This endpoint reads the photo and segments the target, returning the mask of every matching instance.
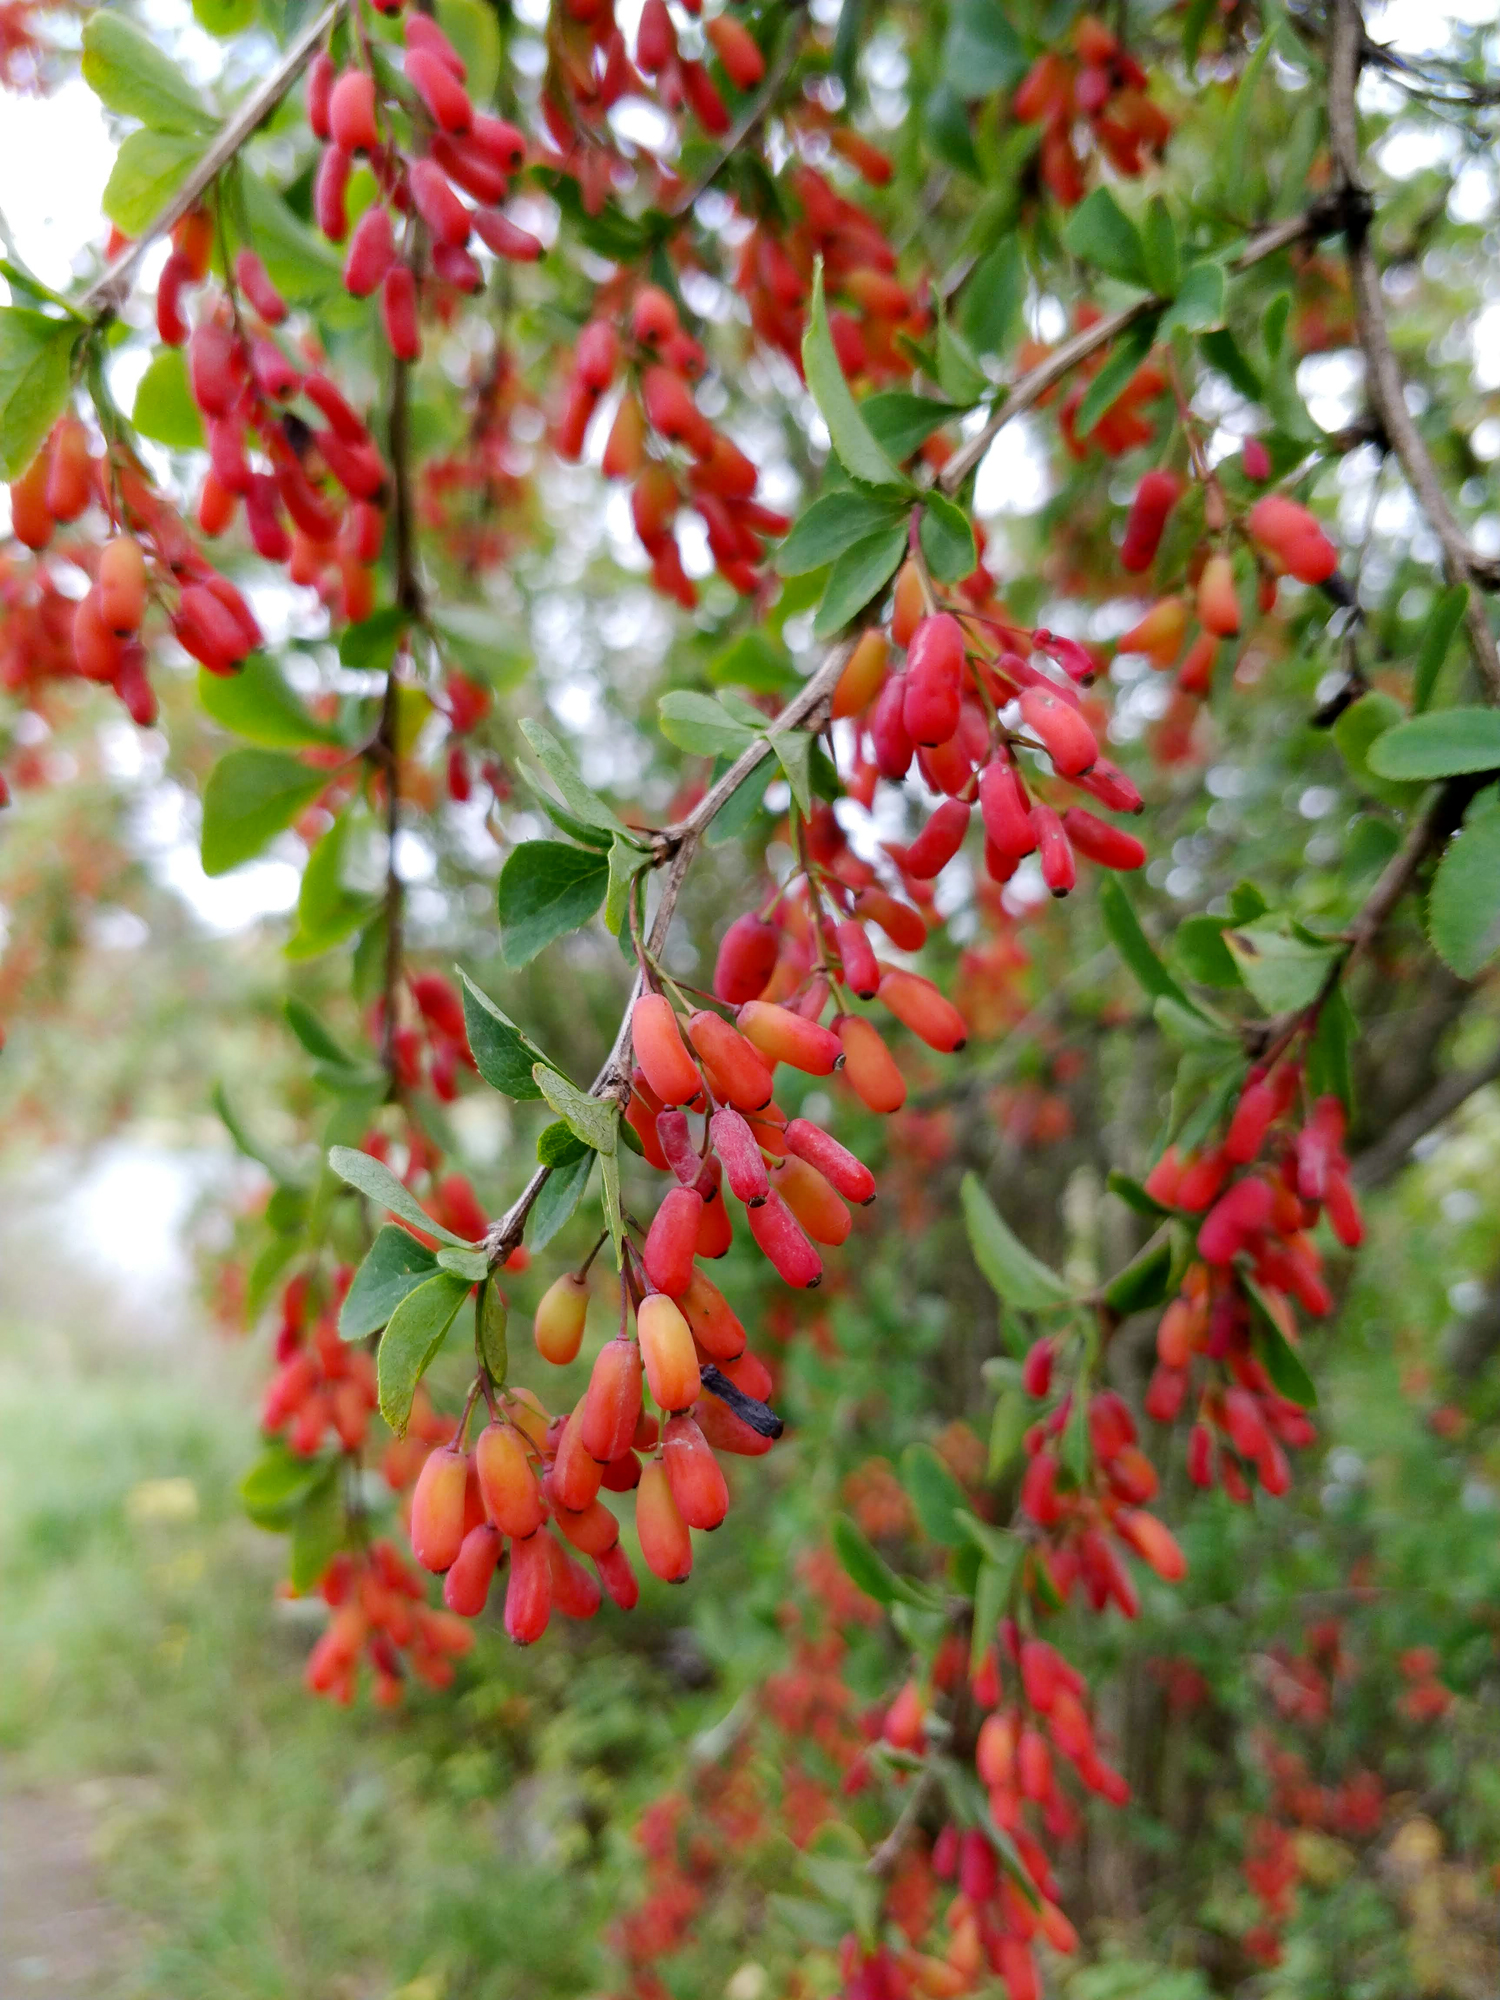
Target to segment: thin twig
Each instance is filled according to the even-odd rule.
[[[941,1789],[938,1777],[931,1768],[926,1768],[904,1802],[901,1812],[889,1833],[872,1854],[866,1866],[866,1874],[883,1879],[894,1871],[908,1840],[915,1829],[922,1813]]]
[[[790,28],[768,71],[756,98],[729,132],[721,149],[709,166],[678,195],[666,212],[675,219],[688,214],[742,145],[759,127],[772,108],[796,60],[805,31],[805,13]]]
[[[1500,1051],[1487,1062],[1472,1070],[1453,1072],[1443,1077],[1422,1099],[1395,1120],[1376,1142],[1359,1154],[1353,1164],[1353,1177],[1357,1185],[1368,1188],[1381,1185],[1399,1170],[1418,1141],[1448,1118],[1474,1094],[1500,1078]]]
[[[275,109],[348,4],[348,0],[332,0],[320,16],[302,32],[267,79],[246,98],[227,121],[190,174],[146,228],[83,296],[77,309],[93,318],[119,309],[137,269],[149,248],[197,204],[201,196],[264,120]]]
[[[1356,104],[1358,74],[1367,43],[1359,0],[1334,0],[1328,66],[1328,111],[1330,144],[1347,218],[1347,252],[1360,346],[1365,356],[1369,397],[1414,494],[1440,544],[1448,582],[1473,584],[1465,616],[1472,651],[1490,701],[1500,703],[1500,655],[1480,590],[1495,587],[1495,567],[1477,557],[1455,517],[1426,444],[1407,405],[1403,377],[1391,343],[1382,296],[1380,272],[1368,235],[1374,207],[1362,180]]]

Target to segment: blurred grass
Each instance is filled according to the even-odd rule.
[[[315,1626],[272,1600],[281,1549],[234,1512],[234,1485],[249,1452],[247,1354],[125,1349],[29,1319],[0,1324],[0,1566],[6,1613],[0,1628],[0,1748],[10,1787],[100,1779],[103,1891],[141,1921],[142,1962],[121,1992],[192,2000],[348,2000],[492,2000],[597,1990],[600,1870],[575,1867],[591,1839],[587,1813],[557,1810],[559,1794],[580,1782],[528,1724],[536,1703],[476,1675],[458,1701],[415,1698],[400,1716],[336,1712],[302,1692],[299,1667]],[[629,1662],[611,1679],[610,1700],[629,1694]]]

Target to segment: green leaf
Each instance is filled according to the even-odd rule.
[[[906,503],[895,503],[845,488],[823,495],[812,503],[795,522],[773,559],[777,570],[783,576],[805,574],[833,562],[856,543],[879,532],[906,523]]]
[[[1301,1408],[1315,1408],[1318,1399],[1316,1387],[1299,1353],[1289,1342],[1273,1316],[1257,1283],[1245,1276],[1244,1285],[1257,1310],[1253,1318],[1252,1341],[1255,1351],[1271,1380],[1273,1387],[1283,1396]]]
[[[1366,694],[1343,710],[1334,723],[1331,734],[1352,778],[1368,793],[1389,803],[1404,806],[1411,801],[1414,787],[1379,777],[1369,766],[1369,753],[1380,737],[1406,719],[1404,708],[1391,696],[1379,690]]]
[[[480,1076],[496,1090],[519,1101],[539,1099],[542,1094],[533,1078],[533,1065],[544,1060],[541,1053],[492,1000],[460,968],[466,1029],[470,1048]]]
[[[427,616],[446,653],[501,693],[510,691],[523,682],[534,664],[529,652],[506,640],[506,634],[516,629],[496,610],[475,605],[436,605]]]
[[[313,1487],[328,1475],[328,1459],[298,1456],[278,1440],[268,1444],[240,1482],[239,1497],[247,1515],[255,1525],[272,1532],[285,1532],[291,1525],[293,1517]]]
[[[710,659],[705,670],[706,679],[713,685],[745,688],[754,692],[781,693],[797,686],[798,678],[791,654],[780,641],[760,627],[753,627],[739,635]]]
[[[1168,1295],[1173,1262],[1172,1243],[1166,1241],[1151,1249],[1143,1252],[1120,1272],[1101,1293],[1105,1303],[1122,1318],[1162,1303]]]
[[[545,1127],[538,1136],[536,1144],[536,1156],[539,1163],[552,1169],[572,1164],[593,1149],[577,1136],[566,1122],[559,1118]]]
[[[1012,1561],[1008,1567],[988,1560],[982,1565],[975,1583],[970,1659],[970,1674],[978,1674],[1010,1595],[1016,1562]]]
[[[202,419],[190,392],[183,349],[167,347],[156,352],[137,385],[132,412],[133,427],[144,436],[178,451],[203,449],[205,436]],[[226,677],[219,677],[221,686],[230,684]]]
[[[291,1525],[292,1532],[288,1581],[293,1592],[302,1595],[314,1590],[343,1541],[345,1524],[341,1485],[336,1463],[327,1466],[323,1477],[305,1496]]]
[[[824,295],[821,259],[815,268],[808,327],[801,347],[806,382],[828,429],[834,455],[851,477],[874,487],[906,491],[911,489],[869,430],[850,391],[832,341]]]
[[[1371,747],[1368,759],[1370,768],[1380,777],[1405,780],[1429,780],[1500,768],[1500,711],[1480,706],[1464,706],[1428,712],[1387,730]]]
[[[975,101],[1018,84],[1030,65],[1027,50],[1000,0],[954,0],[948,11],[948,24],[942,52],[942,73],[949,88],[964,100]]]
[[[1107,933],[1127,968],[1150,997],[1171,999],[1191,1013],[1201,1013],[1172,976],[1148,940],[1124,890],[1112,876],[1100,883],[1099,898],[1102,919]]]
[[[1270,1015],[1299,1010],[1312,1004],[1323,989],[1331,968],[1339,961],[1346,947],[1336,943],[1313,943],[1290,928],[1268,922],[1224,932],[1225,943],[1238,965],[1243,981],[1263,1010]]]
[[[1239,970],[1222,936],[1231,919],[1196,913],[1182,921],[1172,938],[1171,953],[1174,964],[1183,977],[1195,983],[1221,989],[1233,989],[1241,985]]]
[[[936,352],[937,380],[945,397],[962,410],[967,410],[983,397],[990,387],[989,381],[967,344],[945,317],[938,321]]]
[[[991,1422],[987,1461],[987,1479],[992,1482],[998,1479],[1010,1466],[1021,1449],[1025,1434],[1034,1416],[1034,1405],[1019,1387],[1007,1387],[1000,1393]]]
[[[408,1231],[394,1224],[384,1224],[358,1268],[339,1313],[339,1334],[346,1342],[364,1338],[384,1327],[402,1301],[436,1271],[435,1254],[417,1241]]]
[[[289,1026],[303,1048],[316,1059],[328,1063],[353,1066],[355,1060],[327,1029],[318,1015],[306,1002],[295,996],[290,996],[283,1002],[283,1012]]]
[[[971,575],[978,564],[978,554],[970,522],[965,510],[934,489],[924,499],[919,530],[920,545],[932,575],[939,581],[957,583]]]
[[[931,1539],[947,1547],[959,1547],[968,1539],[966,1530],[957,1524],[956,1515],[972,1515],[972,1510],[960,1484],[934,1449],[927,1444],[911,1444],[901,1453],[900,1475],[922,1530]]]
[[[333,1146],[328,1152],[328,1165],[338,1177],[364,1195],[378,1207],[398,1216],[413,1227],[447,1244],[461,1248],[471,1247],[465,1240],[429,1216],[414,1196],[385,1164],[368,1154],[346,1146]]]
[[[203,153],[203,140],[141,128],[129,133],[120,147],[101,198],[102,213],[128,238],[141,235],[181,184]]]
[[[585,924],[599,908],[608,886],[609,868],[607,857],[592,849],[576,848],[554,841],[532,841],[519,844],[508,857],[499,877],[498,900],[502,954],[508,966],[518,968],[528,963],[551,942]]]
[[[924,1608],[926,1599],[887,1565],[852,1519],[843,1513],[837,1513],[832,1520],[831,1534],[835,1550],[846,1573],[862,1592],[884,1607],[900,1601]]]
[[[249,232],[246,238],[261,255],[273,284],[289,304],[319,304],[337,292],[341,297],[342,254],[300,220],[273,188],[241,162],[237,179]],[[364,308],[356,304],[355,309],[363,315]]]
[[[879,444],[894,462],[903,463],[937,430],[960,413],[958,407],[941,400],[907,391],[895,390],[870,395],[859,404],[860,413]]]
[[[1260,401],[1264,388],[1262,377],[1249,361],[1232,334],[1226,329],[1221,328],[1199,335],[1199,346],[1204,358],[1249,400]]]
[[[845,551],[835,562],[814,621],[814,637],[827,638],[839,631],[881,591],[899,566],[907,546],[908,530],[904,519],[864,538]]]
[[[1173,999],[1163,996],[1156,999],[1152,1006],[1153,1017],[1166,1036],[1184,1048],[1215,1048],[1221,1051],[1225,1044],[1238,1046],[1238,1037],[1229,1026],[1196,1010],[1185,1007]]]
[[[546,1247],[571,1218],[578,1206],[588,1182],[596,1155],[592,1149],[586,1149],[574,1163],[553,1171],[543,1186],[531,1213],[529,1231],[529,1246],[534,1254]]]
[[[629,834],[607,804],[584,782],[570,754],[545,726],[527,718],[521,725],[523,735],[544,769],[557,787],[568,810],[586,824],[609,834]]]
[[[483,1251],[453,1248],[440,1249],[436,1255],[436,1265],[439,1270],[461,1277],[469,1284],[482,1284],[489,1276],[489,1259]]]
[[[618,1270],[624,1268],[623,1246],[624,1223],[619,1176],[619,1163],[615,1151],[600,1154],[601,1197],[604,1216]]]
[[[812,812],[812,796],[810,778],[811,739],[805,732],[795,731],[773,738],[776,757],[786,778],[797,806],[804,818]]]
[[[1085,439],[1103,415],[1124,391],[1150,348],[1155,334],[1156,319],[1149,315],[1125,331],[1116,342],[1106,363],[1090,384],[1079,406],[1075,422],[1076,435]]]
[[[415,1390],[471,1289],[467,1280],[439,1270],[402,1300],[392,1315],[381,1338],[377,1355],[377,1389],[380,1412],[397,1437],[404,1436]]]
[[[480,1294],[476,1317],[477,1341],[481,1360],[494,1385],[498,1387],[505,1385],[508,1371],[508,1305],[504,1294],[492,1279],[487,1279]]]
[[[1460,978],[1473,979],[1500,948],[1500,793],[1491,787],[1471,802],[1460,829],[1447,845],[1434,876],[1428,900],[1428,935],[1439,956]]]
[[[1076,207],[1063,231],[1064,246],[1081,261],[1125,283],[1148,290],[1150,286],[1141,235],[1107,188],[1099,185]]]
[[[209,33],[224,39],[242,33],[254,23],[256,12],[255,0],[193,0],[193,14],[198,23]]]
[[[977,264],[964,285],[958,322],[966,340],[977,354],[999,356],[1004,352],[1019,322],[1026,291],[1026,274],[1019,239],[1015,234],[1009,234]]]
[[[347,890],[342,877],[349,837],[358,807],[347,807],[314,846],[303,873],[297,907],[297,929],[284,948],[287,957],[298,960],[315,956],[332,948],[369,921],[378,906],[375,898]]]
[[[386,673],[393,664],[398,646],[409,622],[409,615],[403,608],[393,605],[379,609],[368,618],[345,628],[339,640],[340,665],[353,670]]]
[[[268,654],[256,653],[249,656],[235,675],[218,675],[199,669],[197,685],[199,703],[204,712],[222,727],[265,748],[288,749],[335,743],[340,739],[332,729],[314,718]]]
[[[67,402],[71,381],[73,347],[80,330],[76,321],[55,319],[27,308],[0,307],[0,478],[14,480],[30,466]]]
[[[943,80],[927,92],[922,117],[923,136],[930,151],[939,162],[978,181],[984,173],[975,148],[970,110],[964,98]]]
[[[103,7],[89,15],[83,30],[81,66],[83,77],[107,109],[138,120],[160,134],[205,134],[215,128],[216,117],[186,76],[147,33],[118,10]]]
[[[1320,1009],[1317,1026],[1307,1051],[1307,1090],[1312,1099],[1327,1095],[1336,1095],[1350,1111],[1353,1107],[1352,1051],[1358,1036],[1358,1023],[1341,984]]]
[[[1159,297],[1172,300],[1177,294],[1181,280],[1181,270],[1176,229],[1170,210],[1161,196],[1155,195],[1148,205],[1140,234],[1145,274],[1151,290]]]
[[[1429,708],[1452,641],[1464,619],[1468,602],[1468,586],[1459,583],[1445,591],[1435,604],[1424,627],[1414,668],[1412,702],[1413,713],[1420,714]]]
[[[1215,155],[1219,169],[1219,185],[1234,197],[1243,198],[1248,140],[1257,84],[1275,41],[1272,18],[1268,15],[1262,19],[1262,33],[1255,51],[1241,73],[1230,107],[1226,132],[1221,133]]]
[[[608,876],[605,903],[605,922],[608,929],[623,941],[628,941],[628,919],[630,898],[637,878],[650,864],[650,856],[616,836],[607,855]]]
[[[1203,261],[1188,267],[1157,329],[1159,339],[1179,330],[1190,333],[1204,333],[1223,326],[1226,310],[1227,279],[1223,267],[1214,261]]]
[[[467,91],[476,106],[488,105],[492,100],[500,75],[502,52],[497,13],[479,0],[436,0],[437,21],[467,67]]]
[[[210,1102],[240,1153],[263,1166],[280,1187],[296,1189],[303,1187],[307,1178],[294,1158],[275,1147],[257,1140],[235,1111],[221,1082],[214,1084]]]
[[[963,1177],[960,1193],[969,1240],[978,1268],[1000,1298],[1011,1306],[1024,1310],[1038,1310],[1064,1303],[1072,1296],[1063,1279],[1033,1255],[1009,1230],[975,1173],[968,1171]]]
[[[220,876],[256,855],[302,811],[328,785],[330,773],[274,751],[256,748],[230,751],[216,764],[205,786],[202,816],[202,863],[207,875]]]
[[[766,756],[750,772],[711,823],[706,836],[708,845],[716,846],[738,838],[750,825],[762,808],[766,791],[776,770],[776,760]],[[716,778],[723,773],[715,771]]]
[[[535,1082],[548,1103],[581,1142],[605,1156],[612,1156],[616,1149],[616,1127],[619,1107],[612,1101],[594,1097],[580,1090],[556,1071],[538,1062],[533,1072]]]
[[[745,749],[758,733],[730,713],[720,701],[700,691],[671,690],[659,698],[658,707],[661,731],[667,740],[690,754],[713,756],[724,754],[733,757]]]

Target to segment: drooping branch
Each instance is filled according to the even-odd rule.
[[[1356,98],[1359,72],[1367,41],[1359,0],[1332,0],[1332,31],[1328,54],[1328,110],[1330,145],[1347,215],[1347,253],[1360,345],[1366,360],[1368,394],[1386,437],[1427,520],[1442,547],[1445,573],[1450,583],[1472,586],[1465,620],[1475,661],[1490,701],[1500,701],[1500,656],[1481,591],[1497,584],[1496,567],[1476,556],[1454,515],[1426,443],[1408,407],[1401,369],[1392,346],[1382,297],[1380,272],[1368,234],[1374,208],[1362,177]]]
[[[1422,1099],[1396,1119],[1376,1142],[1359,1154],[1353,1163],[1352,1177],[1359,1186],[1374,1189],[1397,1173],[1418,1141],[1445,1121],[1474,1094],[1500,1078],[1500,1051],[1488,1061],[1473,1069],[1452,1072],[1441,1079]]]
[[[77,308],[88,317],[100,316],[118,310],[148,249],[198,204],[199,199],[283,98],[347,6],[349,0],[330,0],[330,4],[296,39],[266,80],[249,94],[223,126],[189,175],[146,228],[86,292]]]

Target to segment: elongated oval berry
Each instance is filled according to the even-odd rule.
[[[646,994],[639,997],[632,1008],[631,1031],[635,1057],[648,1082],[663,1104],[670,1107],[691,1103],[701,1092],[701,1076],[682,1041],[672,1003],[662,994]]]
[[[551,1571],[551,1606],[562,1615],[577,1620],[587,1620],[597,1614],[602,1601],[600,1585],[569,1555],[560,1542],[548,1532],[540,1538],[545,1542]]]
[[[132,535],[120,534],[111,539],[101,554],[97,584],[100,615],[109,629],[119,636],[128,636],[138,630],[145,610],[147,574],[145,556],[138,541]]]
[[[746,1341],[745,1329],[722,1293],[701,1270],[695,1270],[691,1284],[677,1302],[698,1344],[709,1358],[720,1363],[736,1359],[745,1351]]]
[[[1053,808],[1038,801],[1031,808],[1030,819],[1037,838],[1043,880],[1054,897],[1066,896],[1076,884],[1076,869],[1072,847],[1062,821]]]
[[[800,1157],[788,1156],[771,1171],[771,1181],[812,1241],[830,1247],[839,1247],[847,1238],[853,1224],[849,1210],[829,1183],[815,1167]]]
[[[1266,494],[1253,505],[1247,520],[1248,533],[1279,560],[1288,573],[1306,584],[1323,583],[1338,566],[1338,553],[1312,513],[1283,494]]]
[[[704,36],[712,45],[734,87],[741,92],[752,89],[763,80],[765,73],[765,60],[758,45],[744,24],[724,13],[704,24]]]
[[[785,1135],[788,1152],[812,1166],[842,1197],[867,1206],[877,1196],[874,1174],[857,1157],[814,1123],[800,1116],[788,1124]]]
[[[411,268],[399,260],[389,268],[382,283],[382,323],[390,349],[397,360],[414,363],[420,356],[421,348],[416,280]]]
[[[1246,1085],[1240,1096],[1223,1143],[1225,1158],[1236,1164],[1247,1164],[1256,1158],[1268,1128],[1278,1109],[1277,1093],[1269,1082],[1262,1078]]]
[[[700,1390],[699,1365],[689,1324],[674,1300],[662,1292],[648,1294],[639,1307],[637,1318],[641,1354],[652,1397],[663,1410],[672,1413],[689,1408],[698,1398]]]
[[[852,651],[835,688],[831,706],[832,717],[836,720],[861,715],[878,696],[886,680],[889,661],[889,645],[884,633],[872,628],[862,635]]]
[[[74,612],[71,633],[74,657],[78,671],[86,678],[104,683],[114,680],[120,664],[123,649],[120,639],[107,624],[102,613],[99,593],[96,587],[88,591],[78,604]]]
[[[686,1581],[692,1566],[691,1535],[674,1499],[664,1463],[654,1459],[644,1468],[636,1496],[636,1526],[644,1561],[655,1576],[669,1584]]]
[[[554,1517],[557,1528],[576,1549],[587,1555],[597,1557],[615,1546],[619,1538],[619,1528],[615,1516],[597,1498],[584,1509],[576,1511],[558,1508]]]
[[[835,928],[835,938],[839,954],[843,981],[858,998],[869,1000],[878,988],[879,970],[875,955],[862,925],[857,919],[849,918],[840,921]]]
[[[484,243],[499,257],[514,262],[534,262],[543,256],[544,246],[539,238],[511,221],[509,217],[495,209],[483,208],[476,211],[473,218],[474,227]]]
[[[1182,1549],[1169,1529],[1155,1516],[1146,1511],[1121,1508],[1115,1516],[1114,1529],[1157,1574],[1170,1584],[1180,1582],[1186,1577],[1188,1565]]]
[[[549,1622],[552,1597],[552,1574],[549,1548],[550,1538],[541,1529],[524,1540],[512,1542],[504,1615],[505,1631],[514,1643],[524,1645],[533,1643],[543,1635]]]
[[[1180,653],[1188,622],[1187,605],[1181,596],[1171,596],[1160,600],[1116,642],[1117,653],[1145,655],[1154,666],[1164,670],[1172,666]]]
[[[669,1418],[663,1434],[662,1458],[673,1499],[687,1527],[710,1532],[721,1524],[728,1510],[729,1496],[726,1479],[698,1423],[692,1415],[680,1414]]]
[[[770,1062],[783,1062],[813,1076],[831,1074],[843,1061],[842,1048],[835,1033],[779,1004],[755,1000],[741,1006],[736,1017],[739,1030]]]
[[[591,1456],[602,1465],[620,1457],[627,1450],[641,1413],[642,1363],[637,1343],[621,1335],[606,1343],[596,1358],[582,1408],[581,1440]],[[574,1504],[564,1495],[565,1504]]]
[[[45,448],[10,486],[12,533],[24,546],[36,552],[46,548],[51,539],[56,523],[46,504],[46,492],[48,472],[48,455]]]
[[[353,68],[341,74],[333,85],[328,104],[329,134],[335,144],[350,153],[375,150],[379,143],[375,117],[375,82],[372,74]]]
[[[538,1303],[534,1320],[534,1338],[539,1354],[554,1365],[566,1365],[576,1359],[585,1329],[588,1301],[588,1281],[573,1273],[565,1273],[553,1282]]]
[[[845,1014],[834,1023],[846,1060],[843,1074],[867,1108],[878,1113],[892,1113],[905,1103],[906,1087],[901,1071],[874,1025],[862,1017]]]
[[[405,74],[440,129],[450,135],[467,133],[473,121],[473,106],[467,90],[438,55],[426,48],[408,47],[404,57]]]
[[[731,1107],[720,1107],[713,1115],[711,1122],[713,1145],[722,1164],[732,1192],[748,1206],[756,1206],[766,1198],[769,1188],[764,1160],[758,1142],[742,1115]]]
[[[898,672],[887,680],[876,702],[870,721],[870,733],[874,749],[876,766],[881,776],[893,781],[904,778],[912,762],[914,747],[905,719],[906,675]]]
[[[1112,810],[1139,814],[1144,808],[1144,801],[1137,787],[1117,766],[1104,757],[1100,757],[1091,771],[1075,780],[1079,787]]]
[[[287,316],[288,308],[273,284],[260,257],[250,248],[242,248],[235,258],[235,277],[241,291],[267,326],[278,326]]]
[[[441,1446],[428,1455],[418,1476],[411,1502],[410,1533],[413,1556],[425,1568],[436,1573],[447,1570],[457,1557],[465,1534],[465,1499],[469,1468],[468,1454],[450,1446]]]
[[[485,1605],[494,1573],[504,1548],[504,1537],[494,1526],[484,1523],[470,1529],[464,1538],[457,1556],[445,1574],[443,1596],[447,1609],[462,1617],[471,1618],[479,1616]]]
[[[376,203],[366,211],[355,226],[346,255],[343,274],[344,287],[356,298],[370,297],[379,287],[394,262],[396,254],[394,234],[389,213],[382,204]]]
[[[1037,841],[1024,784],[1009,752],[1001,751],[981,772],[979,780],[979,804],[987,838],[1001,855],[1017,860],[1035,850]]]
[[[348,232],[346,194],[353,163],[352,155],[337,145],[328,144],[322,153],[314,183],[313,212],[319,230],[331,242],[342,242]]]
[[[951,614],[942,613],[922,619],[912,637],[908,651],[903,716],[908,733],[917,745],[934,745],[946,742],[958,729],[961,707],[965,650],[962,628]]]
[[[330,136],[329,116],[331,96],[337,73],[335,64],[326,50],[320,50],[309,65],[306,92],[306,106],[309,125],[316,138],[325,142]]]
[[[1098,759],[1098,746],[1091,729],[1078,711],[1057,695],[1045,689],[1033,686],[1022,690],[1019,703],[1023,722],[1041,742],[1059,775],[1070,778],[1085,774]]]
[[[733,1243],[733,1227],[723,1197],[716,1193],[716,1198],[705,1200],[700,1219],[696,1248],[697,1257],[715,1260],[727,1254]]]
[[[684,1292],[691,1281],[703,1203],[701,1195],[693,1188],[678,1186],[669,1191],[663,1199],[652,1222],[645,1241],[643,1259],[648,1277],[659,1292],[675,1297]]]
[[[958,1009],[928,980],[916,973],[883,965],[878,998],[900,1021],[929,1046],[942,1053],[955,1053],[965,1046],[968,1036],[967,1025]]]
[[[1074,849],[1100,865],[1117,870],[1134,870],[1144,865],[1147,850],[1138,838],[1099,819],[1085,809],[1070,806],[1061,816],[1061,823]]]
[[[639,1600],[639,1585],[628,1557],[622,1547],[617,1544],[602,1554],[592,1557],[602,1586],[616,1607],[624,1611],[632,1610]]]
[[[711,1071],[719,1094],[740,1111],[758,1111],[770,1103],[774,1093],[772,1073],[754,1046],[718,1015],[702,1009],[689,1016],[688,1036],[700,1058]]]
[[[782,1196],[773,1188],[765,1203],[746,1211],[751,1233],[760,1249],[787,1284],[800,1288],[812,1288],[822,1280],[822,1261]]]
[[[1151,470],[1142,477],[1131,505],[1121,552],[1122,566],[1129,572],[1138,573],[1147,570],[1155,558],[1167,520],[1180,495],[1181,483],[1175,475],[1164,470]]]
[[[903,648],[909,646],[923,615],[925,601],[922,574],[915,561],[907,558],[898,573],[893,598],[891,633],[893,643]]]
[[[82,514],[89,502],[93,489],[93,468],[87,433],[76,418],[67,415],[55,427],[47,457],[46,506],[54,521],[68,524]]]
[[[230,411],[238,395],[241,380],[237,342],[229,328],[216,321],[207,321],[195,329],[188,343],[188,371],[194,401],[206,416],[224,416]]]
[[[458,198],[444,174],[431,160],[415,161],[410,172],[411,195],[418,213],[431,231],[436,242],[460,246],[467,242],[471,227],[471,213]]]
[[[732,923],[721,941],[715,964],[713,987],[716,997],[730,1005],[740,1006],[759,997],[775,969],[780,946],[780,934],[776,927],[753,912],[746,912]]]
[[[1197,588],[1196,606],[1199,620],[1207,632],[1219,637],[1235,636],[1240,631],[1240,616],[1231,560],[1227,555],[1215,554],[1205,563]]]
[[[603,1461],[596,1460],[588,1450],[583,1437],[584,1402],[580,1403],[565,1421],[557,1445],[549,1478],[549,1489],[557,1504],[575,1512],[585,1509],[596,1499],[601,1482]]]
[[[547,1516],[541,1489],[524,1440],[512,1425],[495,1420],[485,1427],[474,1445],[474,1461],[486,1510],[492,1523],[507,1536],[523,1538],[535,1532]]]
[[[676,58],[677,38],[665,0],[646,0],[640,15],[635,56],[636,64],[645,75],[654,77]]]
[[[907,849],[903,872],[908,876],[920,880],[930,880],[939,875],[962,846],[968,827],[971,807],[961,799],[949,796],[939,805]]]
[[[172,629],[178,641],[190,655],[211,671],[226,673],[245,654],[238,628],[233,618],[205,586],[195,584],[182,591]]]

